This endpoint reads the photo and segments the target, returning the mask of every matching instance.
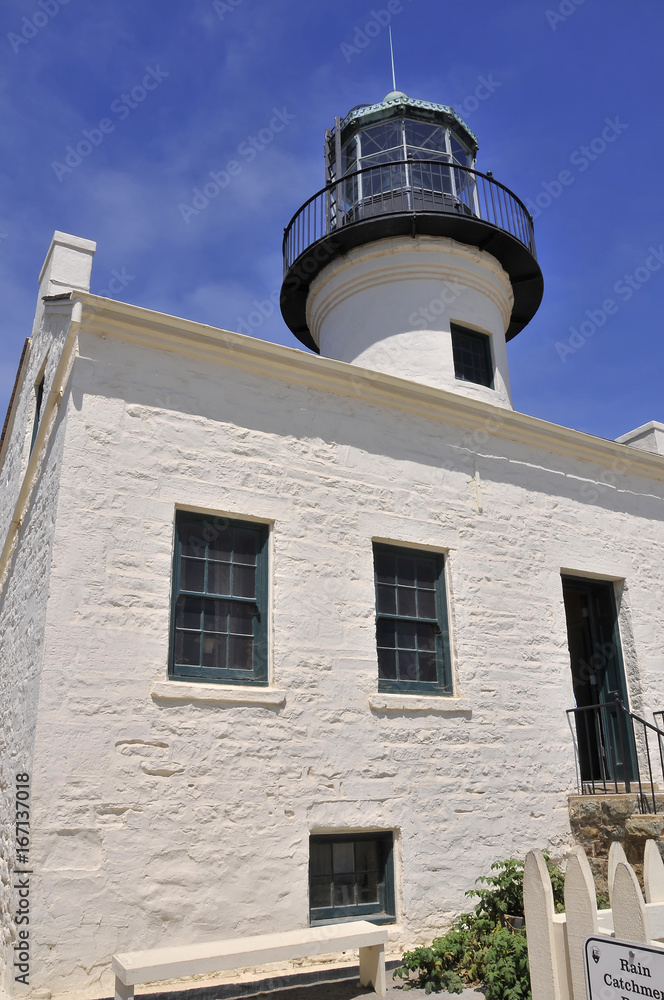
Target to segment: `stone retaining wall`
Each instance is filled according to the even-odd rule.
[[[571,829],[575,839],[584,849],[589,859],[598,891],[607,895],[607,865],[610,846],[613,841],[620,841],[628,859],[642,884],[643,856],[646,840],[653,839],[657,841],[664,858],[664,794],[655,794],[657,813],[644,814],[639,811],[637,794],[622,794],[600,795],[570,795],[568,800]]]

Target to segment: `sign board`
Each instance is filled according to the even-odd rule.
[[[653,1000],[664,1000],[664,944],[661,950],[645,945],[626,942],[603,936],[591,936],[586,939],[584,947],[587,993],[589,1000],[632,1000],[637,997],[647,997]]]

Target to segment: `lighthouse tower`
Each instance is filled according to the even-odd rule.
[[[377,104],[356,106],[325,135],[326,186],[302,205],[286,227],[284,239],[284,278],[280,304],[285,322],[302,343],[322,355],[511,408],[506,345],[533,317],[542,299],[543,279],[536,257],[532,218],[519,198],[496,179],[475,169],[478,139],[451,107],[410,98],[395,90]]]

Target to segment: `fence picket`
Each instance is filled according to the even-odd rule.
[[[613,886],[617,865],[621,862],[627,864],[627,859],[622,846],[618,841],[613,841],[610,847],[608,862],[608,872],[607,876],[609,899],[612,907],[613,903]]]
[[[540,851],[530,851],[525,859],[523,888],[525,917],[528,930],[528,949],[530,968],[532,1000],[562,1000],[559,982],[560,978],[555,945],[553,920],[555,908],[550,878],[544,857]]]
[[[664,864],[658,847],[655,841],[649,840],[645,844],[644,861],[644,875],[645,897],[647,903],[664,902]]]
[[[568,859],[565,878],[565,914],[555,914],[551,882],[543,855],[538,851],[531,851],[526,858],[524,873],[524,909],[528,939],[532,1000],[586,1000],[586,991],[583,949],[587,936],[606,935],[631,942],[664,948],[664,864],[656,841],[646,842],[644,857],[644,877],[648,902],[644,901],[635,873],[627,861],[621,844],[612,843],[609,856],[609,887],[613,909],[597,911],[594,878],[586,855],[580,846]]]
[[[586,1000],[586,987],[583,948],[583,943],[588,936],[598,934],[598,925],[595,886],[591,869],[583,848],[579,847],[568,860],[566,869],[564,892],[566,916],[568,952],[574,1000]]]
[[[644,900],[637,880],[633,870],[627,862],[620,861],[616,867],[613,888],[613,919],[615,934],[617,938],[638,943],[648,943],[650,938]]]

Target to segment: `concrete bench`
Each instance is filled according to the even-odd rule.
[[[360,985],[372,984],[378,996],[385,996],[386,990],[384,946],[388,938],[388,929],[366,921],[351,922],[257,936],[223,940],[192,945],[167,947],[117,954],[112,957],[112,970],[115,976],[115,1000],[133,1000],[135,985],[294,959],[328,954],[333,952],[359,949]]]

